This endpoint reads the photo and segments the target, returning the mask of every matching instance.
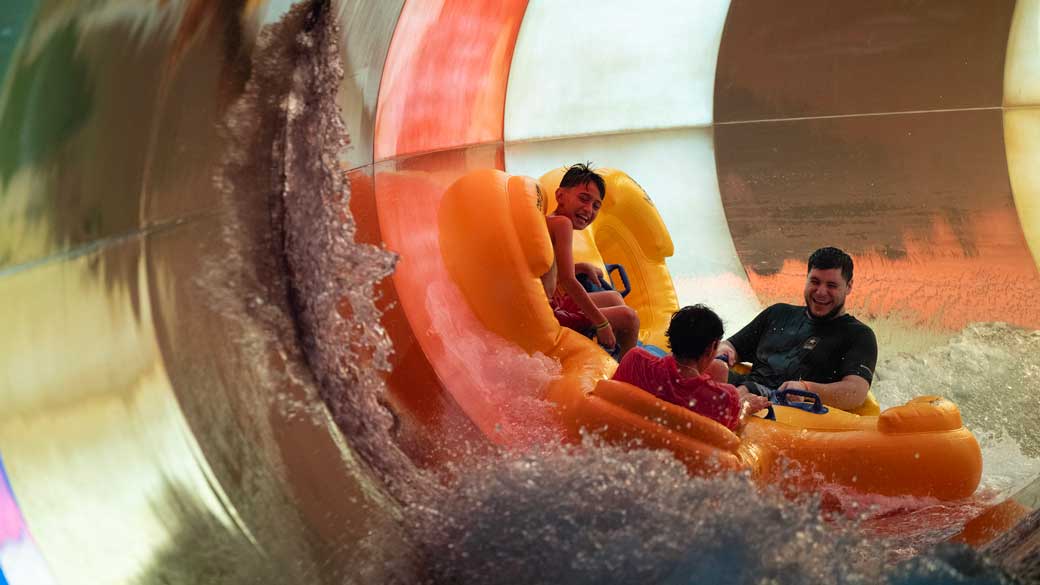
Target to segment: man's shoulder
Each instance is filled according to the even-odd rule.
[[[870,326],[851,315],[845,315],[850,318],[846,325],[849,331],[871,339],[876,339],[875,334]]]
[[[757,344],[767,329],[773,326],[783,323],[789,323],[791,319],[797,318],[798,307],[782,303],[777,303],[767,307],[759,312],[755,317],[742,328],[730,336],[727,340],[735,346],[739,353],[753,349],[745,344]]]
[[[851,314],[846,314],[843,316],[845,320],[843,324],[850,329],[868,332],[873,336],[873,331],[871,327]]]
[[[805,315],[805,307],[801,306],[784,303],[776,303],[763,310],[762,314],[771,319],[785,319],[798,318]]]

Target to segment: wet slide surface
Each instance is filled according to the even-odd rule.
[[[321,3],[295,8],[252,1],[175,1],[135,6],[105,1],[20,3],[0,28],[0,316],[6,331],[0,356],[0,453],[8,481],[0,483],[0,573],[8,583],[502,582],[915,582],[944,575],[1038,580],[1036,515],[979,554],[941,543],[987,506],[1011,497],[1027,510],[1038,506],[1040,373],[1036,106],[1038,2],[769,3],[752,1],[650,2],[474,2],[460,0]],[[579,159],[624,170],[645,189],[663,216],[676,247],[668,262],[681,304],[704,302],[718,309],[731,333],[773,301],[799,302],[806,255],[823,244],[844,247],[857,261],[849,311],[875,328],[881,349],[874,390],[884,407],[924,394],[941,394],[956,402],[984,449],[983,487],[974,499],[954,505],[836,493],[793,503],[740,477],[692,480],[664,453],[554,447],[542,392],[557,366],[488,333],[463,303],[441,263],[435,216],[446,188],[469,171],[492,168],[535,177]],[[806,544],[794,552],[773,545],[797,539]]]

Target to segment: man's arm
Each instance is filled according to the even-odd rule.
[[[721,340],[716,355],[725,357],[727,365],[731,367],[736,363],[740,361],[740,356],[733,344],[728,340]]]
[[[720,342],[716,355],[725,355],[727,359],[727,364],[731,367],[736,363],[743,360],[750,360],[753,356],[769,319],[769,313],[772,306],[762,311],[750,322],[735,334]]]
[[[823,403],[844,410],[851,410],[860,407],[866,399],[870,386],[866,379],[857,375],[851,374],[834,383],[822,383],[799,380],[795,381],[787,381],[780,385],[780,390],[793,389],[802,389],[819,395]]]
[[[839,381],[831,383],[792,381],[785,382],[781,389],[786,385],[791,384],[806,386],[809,391],[819,394],[823,402],[844,410],[852,410],[862,405],[869,391],[877,358],[877,344],[875,335],[869,327],[863,325],[853,333],[851,343],[841,359],[839,372],[843,377]]]

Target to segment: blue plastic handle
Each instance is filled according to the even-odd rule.
[[[607,271],[608,280],[611,272],[617,271],[624,287],[624,291],[619,291],[622,297],[626,296],[631,292],[631,288],[627,273],[622,265],[618,264],[606,264],[605,267]]]
[[[829,410],[823,404],[818,394],[809,391],[791,388],[776,392],[774,396],[774,400],[778,405],[795,407],[810,412],[817,414],[824,414]],[[787,399],[789,395],[805,397],[813,400],[811,406],[801,402],[795,403],[789,403]]]
[[[770,420],[775,421],[776,417],[772,402],[768,406],[768,411],[764,418],[766,420]]]

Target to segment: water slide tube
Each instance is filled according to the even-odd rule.
[[[13,0],[4,3],[11,33],[0,36],[0,322],[5,323],[0,368],[0,451],[7,480],[0,564],[9,583],[122,583],[190,564],[191,550],[221,550],[224,566],[267,570],[276,559],[286,580],[335,582],[356,569],[364,540],[407,498],[407,469],[427,470],[482,449],[531,441],[511,413],[543,416],[537,404],[508,400],[510,389],[538,387],[558,375],[556,360],[519,349],[460,308],[447,319],[442,307],[469,307],[442,264],[437,213],[446,188],[472,170],[492,168],[531,177],[580,159],[627,171],[649,192],[674,241],[669,266],[679,303],[707,302],[735,326],[772,301],[797,298],[807,253],[823,242],[839,245],[854,255],[859,275],[850,310],[889,325],[882,344],[898,352],[940,346],[974,321],[1040,328],[1037,203],[1037,1],[803,4],[716,0],[697,4],[651,0],[634,13],[626,2],[333,1],[288,18],[279,31],[259,32],[290,12],[284,2],[174,0],[148,3]],[[350,194],[326,204],[353,212],[353,270],[321,274],[348,286],[336,301],[341,316],[358,327],[338,376],[318,376],[316,356],[336,345],[306,346],[281,246],[287,241],[277,211],[286,193]],[[301,157],[280,131],[332,103],[350,140]],[[342,402],[327,381],[350,380]],[[574,28],[574,13],[595,21]]]

